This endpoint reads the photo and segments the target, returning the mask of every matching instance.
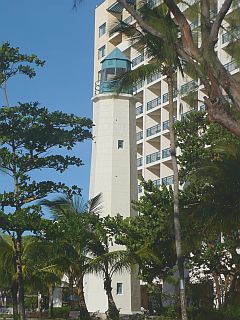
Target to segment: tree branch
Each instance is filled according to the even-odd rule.
[[[225,0],[218,14],[215,19],[214,24],[213,22],[212,28],[210,33],[210,37],[214,43],[215,41],[216,43],[218,36],[219,30],[221,26],[223,20],[231,5],[233,0]]]
[[[148,32],[154,36],[155,36],[161,39],[164,39],[163,35],[159,32],[144,21],[142,17],[132,6],[128,4],[127,0],[117,0],[117,2],[121,4],[135,19],[138,23],[140,27],[144,30]]]
[[[218,123],[229,130],[230,132],[239,137],[240,137],[240,121],[235,118],[228,112],[225,109],[220,99],[219,99],[214,103],[212,103],[210,99],[206,97],[204,97],[204,101],[207,107],[208,111],[208,117],[210,122],[214,122]]]
[[[190,56],[194,58],[195,59],[197,59],[198,55],[198,50],[193,41],[191,29],[189,24],[186,18],[179,8],[175,3],[174,0],[164,0],[164,2],[173,15],[176,21],[179,26],[182,37],[182,41],[184,49],[188,54]]]

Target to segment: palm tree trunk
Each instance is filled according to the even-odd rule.
[[[77,290],[79,298],[80,315],[80,319],[90,319],[90,316],[86,305],[84,293],[83,279],[83,275],[79,280],[77,284]]]
[[[49,309],[48,314],[49,318],[53,318],[53,286],[50,286],[49,289]]]
[[[181,230],[180,218],[179,201],[179,178],[177,161],[176,150],[176,140],[174,128],[174,112],[173,93],[174,89],[173,82],[173,74],[167,77],[169,97],[169,126],[170,136],[171,156],[173,171],[174,188],[173,192],[174,212],[174,226],[175,240],[177,260],[179,274],[180,290],[181,315],[182,320],[187,320],[186,295],[185,289],[184,268],[184,260],[182,251]]]
[[[13,319],[16,320],[18,319],[18,299],[17,295],[18,293],[17,284],[15,283],[14,282],[11,288],[12,301],[13,305]]]
[[[25,312],[24,293],[23,275],[22,270],[22,239],[21,234],[17,234],[15,252],[16,266],[17,272],[18,292],[18,305],[20,320],[25,320]]]
[[[112,281],[108,273],[105,273],[104,288],[106,292],[108,300],[108,319],[115,320],[119,320],[119,311],[116,306],[115,302],[112,295],[112,285],[111,287]]]

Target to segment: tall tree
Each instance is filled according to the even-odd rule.
[[[175,49],[175,42],[177,38],[178,32],[176,25],[172,20],[169,12],[162,10],[151,10],[145,5],[141,10],[146,22],[159,21],[159,24],[154,24],[155,28],[168,36],[168,41],[163,41],[154,35],[149,34],[127,25],[120,27],[122,31],[130,35],[134,41],[138,40],[138,44],[143,46],[143,49],[147,50],[148,55],[154,58],[155,62],[146,66],[140,67],[133,71],[128,72],[119,77],[120,83],[120,88],[134,83],[140,80],[144,80],[149,74],[159,71],[166,76],[168,87],[169,113],[169,125],[170,139],[171,157],[174,181],[173,199],[174,205],[174,222],[175,238],[180,287],[180,296],[182,315],[183,320],[187,319],[185,288],[184,271],[184,262],[182,248],[180,216],[179,201],[179,180],[176,145],[176,138],[174,126],[174,121],[176,114],[176,107],[174,103],[174,93],[176,92],[175,79],[175,74],[178,69],[182,72],[181,62]]]
[[[53,257],[52,263],[56,264],[68,277],[71,286],[75,286],[79,297],[80,319],[89,319],[90,317],[85,300],[84,291],[84,276],[89,272],[91,259],[90,254],[89,243],[92,233],[92,228],[89,222],[88,215],[97,213],[100,207],[100,195],[98,195],[85,204],[79,196],[69,197],[59,197],[56,199],[51,201],[45,200],[41,202],[41,204],[48,207],[52,214],[54,219],[59,227],[59,238],[57,239],[55,257]]]
[[[8,94],[7,91],[7,83],[9,79],[17,75],[21,74],[29,77],[30,78],[35,77],[36,73],[34,69],[31,65],[38,66],[43,66],[45,62],[41,60],[34,54],[29,55],[21,53],[19,48],[11,47],[9,43],[5,41],[0,47],[0,88],[3,90],[5,99],[6,107],[8,108],[10,107]]]
[[[103,285],[107,296],[108,302],[108,306],[107,315],[110,320],[119,320],[119,311],[114,300],[112,292],[112,280],[113,276],[126,270],[130,270],[133,265],[134,258],[132,254],[127,250],[122,250],[118,248],[116,244],[113,244],[115,236],[116,235],[114,230],[116,226],[113,219],[109,217],[101,218],[95,215],[94,216],[90,215],[89,218],[89,222],[92,226],[92,234],[91,238],[89,242],[89,247],[92,257],[89,271],[93,272],[102,276],[104,281]]]
[[[218,40],[220,28],[224,28],[224,20],[231,6],[235,9],[239,10],[234,0],[225,0],[217,14],[215,16],[211,13],[216,9],[214,1],[206,0],[197,1],[193,4],[189,4],[185,1],[164,0],[157,8],[168,10],[171,14],[172,22],[179,28],[180,36],[175,39],[174,45],[174,49],[179,57],[190,64],[197,74],[207,93],[204,101],[208,111],[208,117],[211,122],[217,122],[240,138],[240,123],[238,114],[240,110],[240,86],[239,81],[235,79],[225,67],[219,59],[214,49]],[[147,33],[158,38],[166,44],[169,40],[168,36],[159,27],[160,21],[157,17],[154,19],[146,19],[141,10],[138,10],[126,0],[117,0],[136,20],[141,28]],[[200,38],[202,39],[200,47],[194,42],[193,34],[185,11],[180,9],[179,3],[185,4],[185,9],[191,6],[194,6],[192,10],[195,10],[195,16],[197,20],[200,16],[199,26],[200,24]],[[238,50],[233,50],[234,57],[239,61]],[[223,93],[226,92],[231,102],[230,104]],[[236,26],[236,21],[231,24]]]
[[[56,154],[56,148],[65,148],[68,150],[72,150],[78,142],[91,138],[89,130],[91,126],[91,120],[67,114],[58,111],[54,112],[50,112],[45,108],[38,107],[37,103],[31,104],[25,103],[16,107],[4,108],[0,109],[0,135],[2,138],[2,144],[0,148],[0,157],[2,160],[2,166],[12,178],[13,186],[13,191],[9,192],[4,192],[1,196],[1,205],[3,209],[7,207],[13,210],[10,214],[1,213],[1,218],[0,227],[11,236],[14,245],[18,279],[19,301],[19,313],[22,320],[25,316],[24,305],[24,292],[22,274],[22,236],[25,231],[31,231],[36,232],[41,229],[41,214],[37,206],[27,206],[32,202],[36,200],[41,199],[50,193],[63,191],[69,194],[81,192],[77,186],[73,186],[71,190],[64,183],[57,183],[53,181],[44,181],[36,182],[32,177],[33,170],[52,169],[58,172],[64,172],[69,166],[74,165],[78,166],[82,165],[82,161],[78,158],[74,156]]]

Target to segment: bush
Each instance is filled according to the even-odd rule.
[[[68,306],[64,307],[61,307],[53,308],[53,318],[59,318],[68,319],[69,317],[70,307],[66,307]]]
[[[189,320],[239,320],[240,318],[240,310],[239,306],[234,308],[222,309],[218,310],[212,309],[197,309],[197,308],[189,310]]]

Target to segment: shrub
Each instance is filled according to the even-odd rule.
[[[53,318],[59,318],[68,319],[69,317],[70,307],[66,307],[68,306],[64,307],[61,307],[53,308]]]

